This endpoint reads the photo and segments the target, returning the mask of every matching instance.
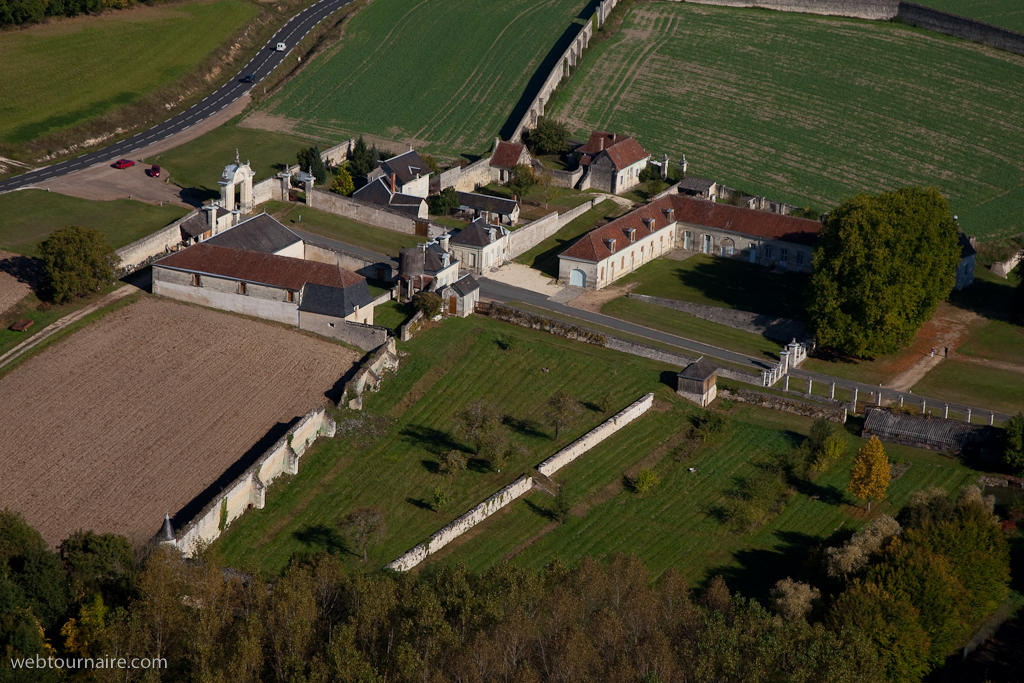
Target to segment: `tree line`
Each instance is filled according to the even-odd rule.
[[[137,0],[0,0],[0,27],[37,23],[48,17],[73,17],[82,14],[98,14],[108,9],[125,9],[139,4]],[[159,4],[160,0],[144,0],[147,5]]]

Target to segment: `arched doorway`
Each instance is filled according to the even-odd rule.
[[[570,286],[585,287],[586,285],[586,276],[585,272],[579,269],[573,269],[570,274]]]

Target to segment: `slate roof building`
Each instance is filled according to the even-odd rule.
[[[661,198],[584,235],[559,255],[559,279],[571,285],[599,290],[680,244],[685,248],[772,267],[809,272],[811,268],[811,251],[821,227],[819,222],[710,202],[673,193]]]
[[[516,165],[523,164],[532,167],[532,158],[526,146],[521,143],[504,142],[495,137],[495,146],[489,164],[492,171],[492,178],[499,182],[507,182],[511,180],[513,171]]]
[[[460,204],[459,211],[471,214],[473,218],[481,217],[489,223],[513,225],[518,221],[520,210],[519,202],[513,199],[508,199],[487,195],[465,192],[456,192],[457,197]]]
[[[510,260],[510,231],[499,225],[489,224],[482,217],[476,219],[452,236],[450,242],[450,249],[455,258],[461,262],[463,268],[473,273],[481,274],[499,267]]]
[[[424,197],[400,192],[393,177],[379,176],[352,194],[352,198],[394,210],[424,220],[429,219],[429,209]],[[429,176],[426,180],[429,184]]]
[[[596,188],[614,194],[626,192],[640,183],[639,174],[647,165],[652,155],[631,137],[603,131],[594,131],[587,143],[577,148],[574,153],[580,165],[588,168],[586,175],[580,180],[580,189]]]
[[[973,283],[976,252],[971,239],[961,231],[958,236],[959,243],[961,250],[961,258],[958,264],[956,272],[955,290],[961,290]]]
[[[444,312],[448,315],[455,315],[461,317],[467,317],[475,311],[475,307],[479,300],[480,286],[472,274],[468,274],[440,290],[440,295],[444,303]]]
[[[717,395],[716,381],[718,368],[702,357],[691,363],[677,375],[677,394],[703,407],[707,406],[714,401]]]
[[[429,193],[429,181],[431,170],[429,166],[414,149],[379,162],[377,168],[367,174],[367,179],[371,182],[379,178],[387,180],[393,194],[395,193],[423,198],[427,197]]]
[[[703,178],[687,176],[680,181],[678,185],[678,193],[686,195],[715,201],[718,197],[718,185],[716,181]]]
[[[264,213],[238,223],[235,227],[206,239],[205,243],[216,246],[303,259],[304,251],[302,239],[298,235],[275,219]]]
[[[449,235],[444,235],[438,238],[415,247],[400,250],[399,280],[401,285],[399,293],[400,297],[410,297],[420,291],[439,291],[444,287],[455,282],[459,278],[460,262],[455,254],[451,252]]]
[[[960,452],[973,443],[983,440],[990,430],[987,426],[971,424],[957,420],[930,418],[920,415],[905,415],[893,413],[883,408],[869,406],[861,436],[867,438],[873,435],[884,441],[953,454]]]

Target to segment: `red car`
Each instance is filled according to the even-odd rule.
[[[135,162],[131,160],[127,159],[121,159],[114,163],[114,168],[120,169],[124,169],[133,166]]]

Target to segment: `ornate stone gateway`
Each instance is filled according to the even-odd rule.
[[[225,167],[221,179],[218,183],[221,188],[221,206],[229,211],[239,211],[245,214],[251,213],[254,209],[253,186],[253,172],[248,160],[243,166],[240,162],[237,148],[235,162]],[[235,185],[241,185],[236,204]]]

